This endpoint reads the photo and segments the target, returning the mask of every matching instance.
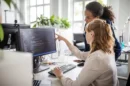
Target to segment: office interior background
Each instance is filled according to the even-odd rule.
[[[18,13],[14,10],[13,5],[10,10],[9,8],[2,0],[1,3],[1,8],[2,20],[1,18],[2,23],[14,23],[14,20],[17,19],[18,23],[25,24],[30,24],[32,27],[34,24],[33,22],[37,20],[35,19],[41,15],[42,15],[49,18],[52,14],[53,15],[63,18],[67,18],[71,24],[71,26],[69,29],[65,30],[63,35],[67,33],[69,33],[65,36],[68,37],[70,41],[73,39],[73,34],[71,33],[83,33],[84,29],[84,15],[85,5],[90,2],[93,1],[97,1],[95,0],[14,0],[14,1],[17,5],[24,17],[23,19],[20,18]],[[101,2],[106,5],[111,6],[112,6],[112,8],[116,18],[114,23],[116,27],[116,29],[114,30],[119,41],[119,37],[123,35],[123,40],[126,44],[129,40],[129,23],[127,22],[130,15],[129,7],[130,1],[130,0],[96,0],[100,2]]]
[[[14,0],[14,3],[15,1],[17,5],[24,17],[23,19],[20,18],[18,13],[14,10],[13,5],[10,10],[9,7],[2,1],[1,0],[2,19],[2,23],[14,23],[14,20],[17,19],[18,21],[18,23],[25,24],[29,24],[32,26],[34,21],[36,21],[36,18],[40,16],[41,14],[45,16],[45,17],[49,17],[52,15],[54,15],[60,17],[67,18],[71,24],[71,27],[67,30],[71,33],[83,33],[84,27],[84,15],[85,5],[90,2],[93,1],[97,1],[95,0]],[[119,39],[119,36],[121,36],[123,31],[124,37],[124,41],[127,42],[128,42],[129,38],[128,31],[129,33],[129,24],[127,21],[130,14],[129,9],[130,0],[96,0],[99,1],[106,5],[111,6],[112,6],[112,8],[116,18],[115,21],[115,25],[116,27],[115,32],[118,39]],[[72,39],[69,34],[68,33],[70,39]],[[65,31],[67,31],[66,29]]]
[[[114,24],[116,28],[114,30],[117,38],[121,43],[121,39],[123,36],[123,41],[126,45],[130,45],[130,8],[130,0],[14,0],[21,12],[23,16],[23,19],[21,19],[18,13],[14,9],[12,5],[11,8],[11,9],[1,0],[1,16],[2,14],[1,22],[4,23],[10,23],[14,24],[14,20],[16,19],[20,24],[27,24],[31,26],[31,27],[35,24],[32,22],[36,21],[37,17],[41,17],[39,16],[42,15],[49,18],[52,15],[58,16],[59,17],[68,19],[68,20],[70,23],[70,28],[66,29],[61,29],[60,34],[61,35],[65,37],[72,43],[73,43],[74,33],[83,33],[84,31],[84,26],[85,22],[84,20],[85,16],[84,15],[85,5],[90,2],[93,1],[97,1],[101,2],[105,5],[107,6],[111,6],[116,18]],[[64,42],[61,42],[61,51],[65,53],[68,49]],[[120,59],[124,59],[125,55],[121,55]],[[125,73],[126,71],[127,73],[127,69],[123,69]],[[128,59],[127,57],[126,60]],[[60,29],[59,27],[58,29]],[[123,68],[125,68],[124,66]]]

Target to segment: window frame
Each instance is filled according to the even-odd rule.
[[[50,3],[45,4],[43,0],[43,4],[37,4],[37,0],[36,1],[36,5],[32,5],[31,7],[30,3],[31,0],[29,0],[29,20],[30,24],[34,23],[36,21],[31,21],[30,17],[31,18],[30,10],[32,6],[33,7],[36,7],[36,19],[38,17],[37,12],[37,7],[42,6],[43,8],[43,16],[44,14],[44,6],[50,6],[50,9],[51,7],[51,0],[50,1]],[[51,12],[51,8],[50,10],[50,12]],[[51,14],[51,13],[50,13],[50,14]]]

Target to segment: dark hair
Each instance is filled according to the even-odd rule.
[[[93,1],[95,2],[91,2],[86,5],[86,10],[89,10],[93,15],[95,17],[99,16],[101,19],[106,19],[104,20],[108,19],[112,21],[113,22],[114,22],[114,18],[115,18],[114,14],[111,9],[112,9],[111,6],[102,6],[99,2]]]

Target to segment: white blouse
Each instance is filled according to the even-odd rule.
[[[85,64],[82,70],[75,81],[72,80],[72,79],[64,77],[64,75],[61,79],[61,83],[62,81],[63,86],[119,86],[117,75],[117,69],[114,56],[113,54],[109,54],[105,53],[101,50],[98,50],[90,54],[87,52],[81,52],[77,47],[73,46],[69,46],[69,48],[72,52],[75,55],[79,58],[83,60],[85,60]]]

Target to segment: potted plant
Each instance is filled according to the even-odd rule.
[[[49,26],[58,28],[63,29],[68,29],[70,26],[70,24],[67,19],[57,17],[54,15],[53,14],[50,18],[44,17],[42,14],[40,17],[39,16],[35,22],[32,23],[34,23],[33,27],[45,26]]]
[[[67,19],[61,18],[61,23],[60,28],[62,28],[66,29],[70,27],[70,24]]]
[[[36,27],[46,26],[49,26],[50,22],[49,24],[49,19],[48,18],[43,16],[42,14],[39,18],[38,16],[35,22],[32,23],[36,23],[32,26],[35,28]]]
[[[16,11],[17,10],[21,18],[23,19],[22,13],[21,13],[16,4],[13,0],[3,0],[7,5],[10,9],[11,7],[11,3],[14,7]],[[0,37],[0,41],[3,41],[4,37],[4,33],[3,30],[1,23],[3,22],[1,22],[2,18],[2,15],[0,14]],[[0,0],[0,8],[1,8],[1,2]],[[0,12],[1,13],[1,10],[2,9],[0,9]]]

